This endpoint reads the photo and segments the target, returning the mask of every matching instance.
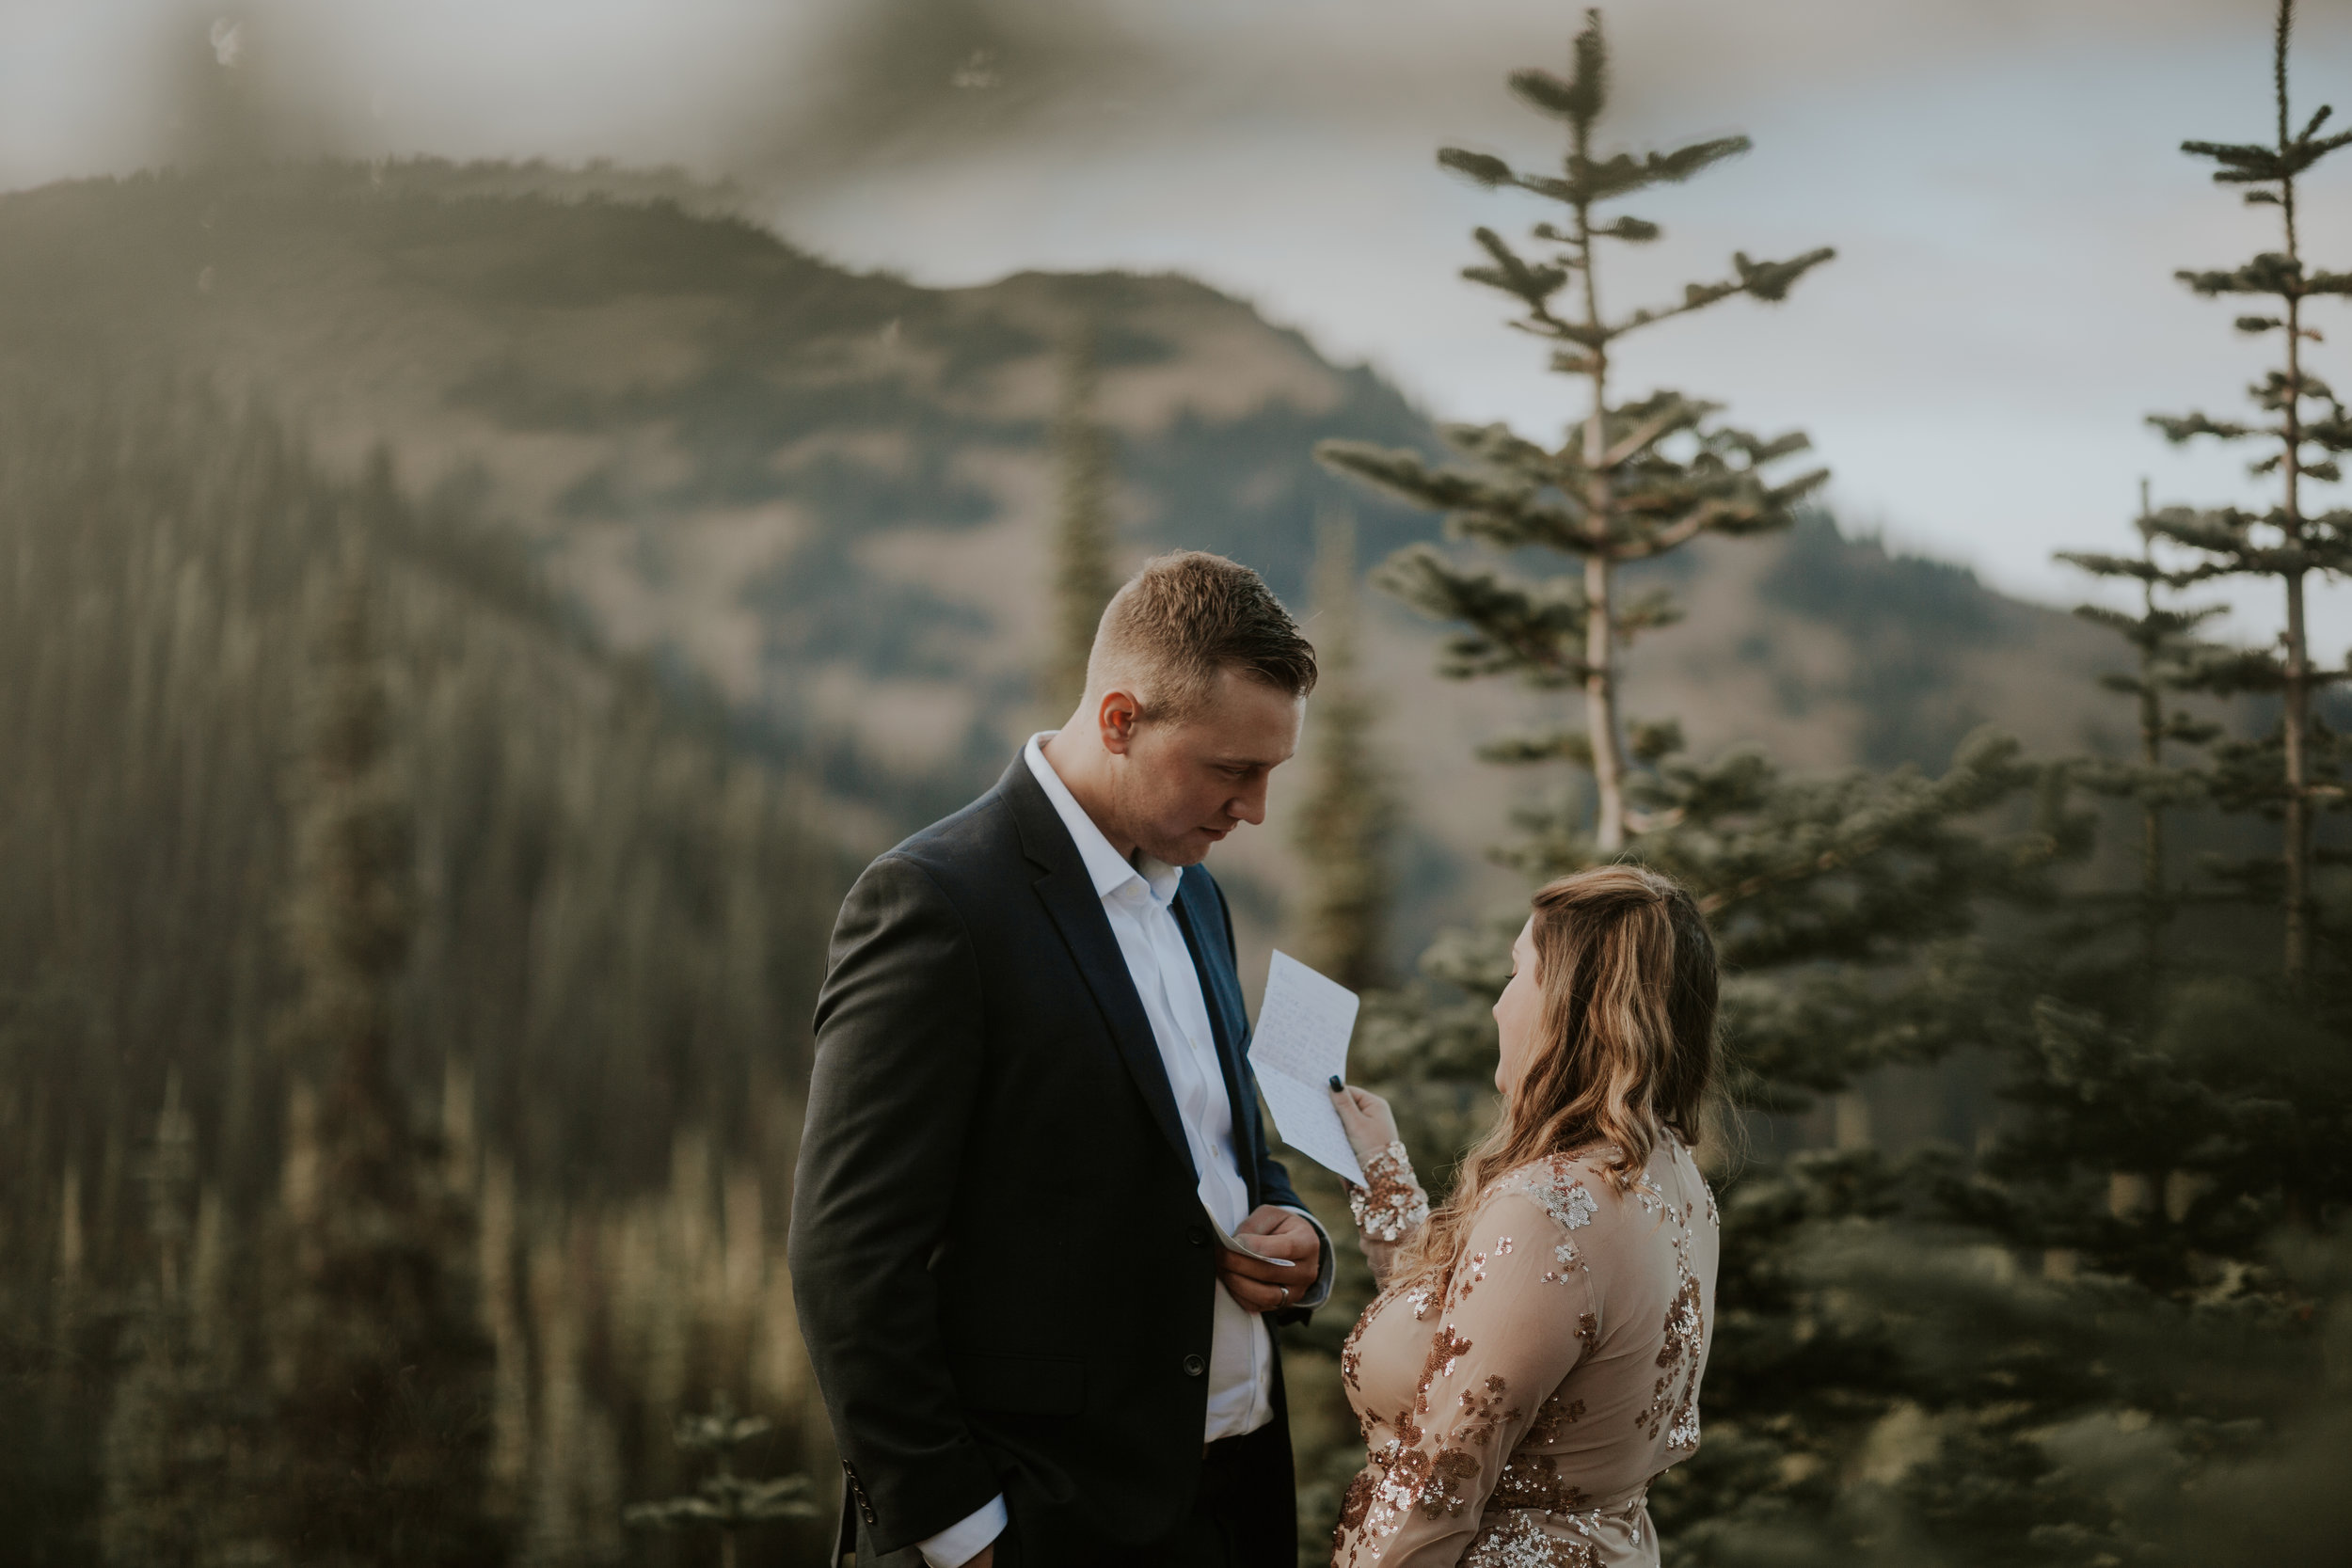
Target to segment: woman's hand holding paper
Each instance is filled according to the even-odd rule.
[[[1400,1138],[1391,1108],[1383,1098],[1368,1090],[1344,1085],[1335,1076],[1330,1081],[1332,1101],[1359,1163],[1367,1165]]]

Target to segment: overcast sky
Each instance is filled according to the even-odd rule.
[[[1577,413],[1576,388],[1544,373],[1538,345],[1502,327],[1500,300],[1456,278],[1474,224],[1525,227],[1533,204],[1468,188],[1438,171],[1434,149],[1457,142],[1536,162],[1554,153],[1552,128],[1510,100],[1501,79],[1517,65],[1563,66],[1576,8],[1515,0],[419,0],[199,7],[161,0],[0,0],[0,183],[125,170],[186,152],[189,83],[226,71],[268,103],[285,150],[664,162],[743,183],[787,235],[831,256],[938,283],[978,282],[1022,267],[1182,269],[1248,298],[1341,360],[1368,360],[1440,419],[1507,418],[1545,436]],[[1841,253],[1777,309],[1737,301],[1633,343],[1629,377],[1720,398],[1751,428],[1805,428],[1836,475],[1832,498],[1846,519],[2040,599],[2077,595],[2054,547],[2125,547],[2138,478],[2151,477],[2159,501],[2256,498],[2233,455],[2174,451],[2142,422],[2150,409],[2231,409],[2265,353],[2170,278],[2175,266],[2229,264],[2274,243],[2275,219],[2238,207],[2177,144],[2268,134],[2268,0],[1634,0],[1607,8],[1618,61],[1617,135],[1638,145],[1738,129],[1756,138],[1754,154],[1633,208],[1667,226],[1664,245],[1619,255],[1611,297],[1671,296],[1737,248],[1770,257],[1829,243]],[[2352,104],[2352,0],[2303,0],[2296,103]],[[2305,249],[2318,264],[2352,269],[2352,150],[2311,181]],[[2324,306],[2320,372],[2352,386],[2352,309]],[[2352,591],[2325,589],[2318,619],[2331,658],[2352,639]],[[2267,598],[2241,602],[2241,633],[2271,626]]]

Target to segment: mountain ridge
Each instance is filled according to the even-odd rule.
[[[1330,435],[1438,451],[1430,418],[1368,368],[1331,365],[1305,335],[1182,275],[1018,273],[984,285],[939,290],[825,261],[731,211],[728,193],[629,171],[422,163],[206,169],[71,182],[0,197],[0,342],[14,375],[68,379],[134,368],[196,375],[285,410],[331,462],[389,447],[409,489],[463,484],[525,538],[548,580],[611,641],[704,677],[824,780],[840,836],[871,850],[985,786],[1027,730],[1041,726],[1030,680],[1042,654],[1056,348],[1082,322],[1101,344],[1101,418],[1119,445],[1120,541],[1131,556],[1177,545],[1219,550],[1256,566],[1301,610],[1316,515],[1341,508],[1357,517],[1364,563],[1437,531],[1436,519],[1356,489],[1313,465],[1312,443]],[[1940,764],[1962,733],[1992,717],[2046,751],[2088,745],[2105,702],[2089,678],[2114,652],[2065,613],[2002,598],[1959,568],[1913,563],[1817,517],[1786,537],[1697,548],[1676,573],[1691,615],[1629,656],[1629,710],[1681,714],[1695,751],[1758,741],[1798,768]],[[1410,930],[1499,888],[1478,852],[1529,782],[1470,764],[1470,746],[1491,731],[1558,716],[1560,697],[1439,684],[1429,673],[1438,629],[1383,604],[1366,618],[1366,675],[1389,704],[1387,744],[1410,812]],[[1279,820],[1218,861],[1263,936],[1296,874]],[[2052,662],[2085,672],[2076,692],[2048,681]]]

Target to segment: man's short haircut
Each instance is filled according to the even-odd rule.
[[[1176,723],[1197,717],[1214,690],[1218,673],[1228,667],[1285,694],[1303,698],[1312,691],[1318,673],[1313,647],[1256,572],[1225,557],[1200,551],[1178,551],[1152,559],[1113,596],[1099,624],[1088,665],[1088,693],[1093,697],[1122,687],[1139,699],[1147,718]]]

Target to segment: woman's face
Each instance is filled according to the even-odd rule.
[[[1533,936],[1532,915],[1512,946],[1513,975],[1492,1009],[1500,1033],[1500,1057],[1494,1082],[1507,1100],[1523,1078],[1540,1042],[1543,1002]]]

